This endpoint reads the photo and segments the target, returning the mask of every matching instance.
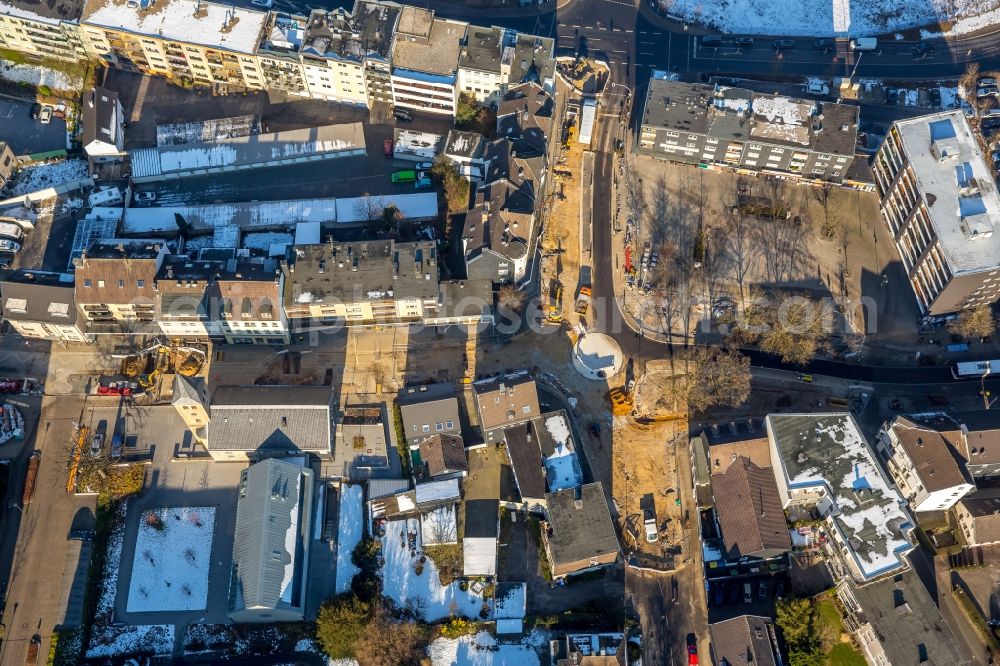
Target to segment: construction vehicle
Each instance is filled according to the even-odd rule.
[[[562,286],[559,281],[554,280],[550,282],[549,291],[549,302],[547,310],[547,319],[552,322],[558,323],[561,319],[561,308]]]
[[[591,300],[591,288],[588,284],[580,287],[576,301],[575,310],[578,314],[583,315],[587,313]]]

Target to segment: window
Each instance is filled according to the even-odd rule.
[[[84,287],[86,287],[88,288],[92,286],[92,282],[91,279],[84,279]]]
[[[430,430],[429,424],[424,424],[422,427],[422,431],[425,432],[429,432]]]
[[[449,429],[449,430],[454,428],[454,424],[453,421],[447,421],[446,424],[447,429]]]
[[[98,286],[99,288],[103,288],[105,287],[105,283],[104,280],[98,280]]]
[[[528,414],[532,411],[531,410],[530,405],[524,405],[522,409],[523,413]]]
[[[124,288],[125,284],[125,281],[121,279],[119,280],[118,281],[118,287],[120,288]]]
[[[444,430],[443,424],[439,422],[435,424],[435,429],[438,433]]]

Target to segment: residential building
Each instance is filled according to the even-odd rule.
[[[80,29],[85,48],[91,55],[114,67],[164,77],[189,85],[210,87],[219,92],[263,90],[266,83],[256,52],[270,22],[269,13],[201,0],[152,0],[145,4],[136,3],[121,5],[109,0],[88,0],[83,12]]]
[[[172,338],[223,338],[220,295],[217,289],[217,280],[226,271],[226,262],[193,260],[187,255],[168,255],[164,260],[154,279],[157,306],[156,321],[161,331]]]
[[[762,419],[749,418],[739,422],[734,421],[725,425],[713,424],[688,441],[692,451],[695,498],[699,507],[710,507],[714,505],[714,496],[712,491],[711,476],[716,473],[724,473],[728,466],[740,456],[745,457],[759,466],[770,467],[770,456],[765,427]]]
[[[79,35],[78,24],[85,2],[81,0],[57,0],[53,2],[32,2],[25,0],[9,0],[0,5],[0,48],[21,52],[28,55],[30,60],[53,58],[73,62],[84,60],[87,56]]]
[[[120,163],[126,155],[124,148],[124,127],[126,120],[124,110],[116,92],[101,87],[97,87],[84,94],[82,146],[87,155],[91,174],[101,165]]]
[[[904,416],[897,416],[879,432],[876,448],[886,462],[886,468],[900,492],[907,500],[914,511],[944,511],[950,509],[963,497],[974,491],[975,487],[962,466],[958,452],[942,434],[930,428],[923,427]]]
[[[312,533],[313,473],[309,467],[276,459],[266,459],[242,471],[234,532],[232,573],[230,585],[228,617],[234,622],[298,622],[306,619],[306,590]]]
[[[289,260],[282,265],[285,277],[284,306],[289,318],[305,324],[313,323],[323,325],[341,322],[349,325],[418,323],[437,308],[439,283],[436,242],[432,241],[398,243],[392,240],[380,240],[295,246]]]
[[[848,413],[813,414],[770,414],[766,419],[772,466],[783,509],[809,511],[826,520],[836,554],[853,580],[862,584],[905,569],[909,566],[905,556],[914,546],[911,534],[914,526],[902,499],[881,469],[852,415]]]
[[[444,115],[455,115],[458,99],[457,73],[462,41],[465,35],[467,23],[436,18],[432,10],[406,5],[401,8],[397,25],[391,60],[391,82],[394,106]]]
[[[746,558],[770,559],[780,557],[790,551],[792,547],[785,516],[771,466],[760,467],[741,455],[724,472],[712,475],[712,483],[715,499],[715,512],[720,528],[725,549],[724,557],[731,562]]]
[[[553,578],[557,579],[614,564],[618,557],[620,549],[607,501],[601,483],[596,482],[547,494],[548,521],[543,522],[541,535]]]
[[[510,61],[503,58],[506,50],[505,41],[506,29],[499,27],[487,28],[469,25],[465,34],[458,64],[458,73],[457,86],[460,92],[471,96],[481,103],[489,103],[500,91],[509,76]]]
[[[533,422],[529,420],[504,429],[503,434],[507,456],[511,464],[511,470],[519,501],[516,506],[526,511],[542,515],[546,514],[546,480],[539,447],[537,440],[538,434]]]
[[[671,81],[655,77],[650,80],[644,105],[639,144],[640,153],[675,162],[750,170],[794,178],[841,183],[854,158],[859,112],[856,106],[809,100],[796,99],[737,88]]]
[[[419,464],[414,465],[414,476],[427,481],[466,477],[468,473],[468,463],[465,451],[463,438],[459,435],[447,434],[436,434],[421,441],[418,447],[419,457]]]
[[[337,421],[333,450],[333,461],[328,474],[348,479],[359,479],[366,478],[376,471],[389,469],[389,457],[386,430],[380,405],[346,407]]]
[[[521,371],[480,380],[473,383],[473,392],[481,430],[487,443],[496,443],[502,439],[504,429],[529,420],[540,414],[537,390],[534,380],[526,371]]]
[[[207,436],[207,428],[210,418],[210,401],[208,396],[207,385],[204,378],[190,377],[178,373],[174,375],[173,392],[171,403],[192,435],[202,446],[206,446]]]
[[[882,666],[906,666],[914,664],[945,664],[963,666],[969,663],[965,656],[957,638],[943,618],[934,597],[930,595],[916,572],[908,570],[864,586],[846,580],[839,583],[836,590],[844,609],[844,626],[859,647],[867,663]]]
[[[303,59],[300,54],[309,18],[296,15],[275,15],[264,28],[262,38],[256,52],[261,72],[267,89],[281,91],[289,95],[306,97],[310,96]]]
[[[452,129],[448,133],[445,144],[444,154],[456,167],[466,179],[476,182],[483,180],[486,169],[485,149],[487,144],[484,136],[479,133]]]
[[[494,499],[468,499],[463,503],[464,515],[463,560],[463,575],[468,576],[496,576],[497,544],[499,532],[499,501]]]
[[[405,388],[396,396],[407,444],[412,448],[417,446],[423,441],[437,435],[461,436],[461,430],[457,399],[454,386],[451,382],[437,384],[422,384],[418,386]]]
[[[130,326],[154,323],[156,300],[155,279],[166,255],[166,244],[158,240],[103,240],[95,243],[79,257],[74,260],[75,291],[74,296],[76,304],[83,316],[81,323],[88,325],[103,325]]]
[[[289,333],[285,311],[282,305],[284,275],[274,259],[253,258],[238,260],[229,260],[224,271],[215,280],[218,325],[227,344],[257,344],[288,345]]]
[[[331,389],[327,387],[299,386],[225,386],[217,388],[211,398],[206,447],[214,460],[221,462],[244,462],[268,457],[312,455],[323,458],[330,458],[332,437]]]
[[[74,298],[74,279],[72,274],[68,274],[29,270],[18,270],[4,277],[0,282],[3,306],[3,321],[24,338],[42,339],[63,342],[88,342],[84,317],[78,312]]]
[[[520,497],[520,503],[510,503],[524,510],[544,515],[546,511],[546,494],[569,488],[579,487],[583,482],[582,469],[577,455],[569,418],[564,410],[550,412],[512,426],[504,428],[503,435],[514,481]]]
[[[955,507],[955,513],[957,521],[964,543],[968,545],[987,545],[1000,543],[1000,496],[992,489],[987,489],[965,497],[958,502]]]
[[[638,662],[643,648],[627,633],[610,632],[600,633],[591,633],[584,631],[580,633],[568,633],[558,638],[554,637],[549,641],[549,657],[553,666],[621,666]]]
[[[475,330],[494,324],[494,295],[491,281],[482,279],[467,279],[444,281],[440,282],[436,312],[426,314],[423,323],[428,326],[441,326],[460,325]]]
[[[499,138],[485,147],[482,160],[485,165],[484,183],[477,189],[473,207],[467,214],[462,236],[467,275],[475,279],[489,279],[495,282],[521,281],[526,275],[530,257],[529,249],[535,229],[536,212],[544,198],[548,143],[554,124],[554,101],[538,84],[528,83],[509,89],[499,104],[497,125]]]
[[[873,169],[883,217],[893,238],[921,312],[929,318],[995,302],[1000,295],[1000,235],[993,232],[1000,223],[1000,199],[989,168],[963,110],[953,110],[894,122],[873,160]]]
[[[19,164],[13,151],[10,145],[4,141],[0,141],[0,190],[7,186]]]
[[[774,627],[771,618],[753,615],[741,615],[736,617],[709,625],[712,664],[716,666],[782,666],[781,654]]]
[[[410,490],[407,480],[379,479],[368,481],[370,491],[374,485],[379,492],[369,496],[369,510],[372,518],[391,520],[420,517],[443,507],[454,507],[461,499],[461,491],[458,479],[450,479],[420,483]]]
[[[907,419],[922,426],[938,432],[958,454],[968,474],[976,481],[1000,476],[1000,411],[981,411],[961,412],[929,412],[907,415]]]

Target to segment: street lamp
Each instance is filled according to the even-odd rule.
[[[981,394],[983,398],[985,410],[989,410],[996,401],[996,399],[992,400],[989,399],[989,393],[985,388],[985,378],[991,374],[991,366],[988,365],[981,376]]]

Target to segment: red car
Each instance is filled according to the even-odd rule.
[[[393,143],[392,139],[384,139],[384,154],[386,158],[393,158]]]
[[[687,636],[688,665],[691,666],[697,666],[698,664],[697,641],[696,636],[692,633]]]

